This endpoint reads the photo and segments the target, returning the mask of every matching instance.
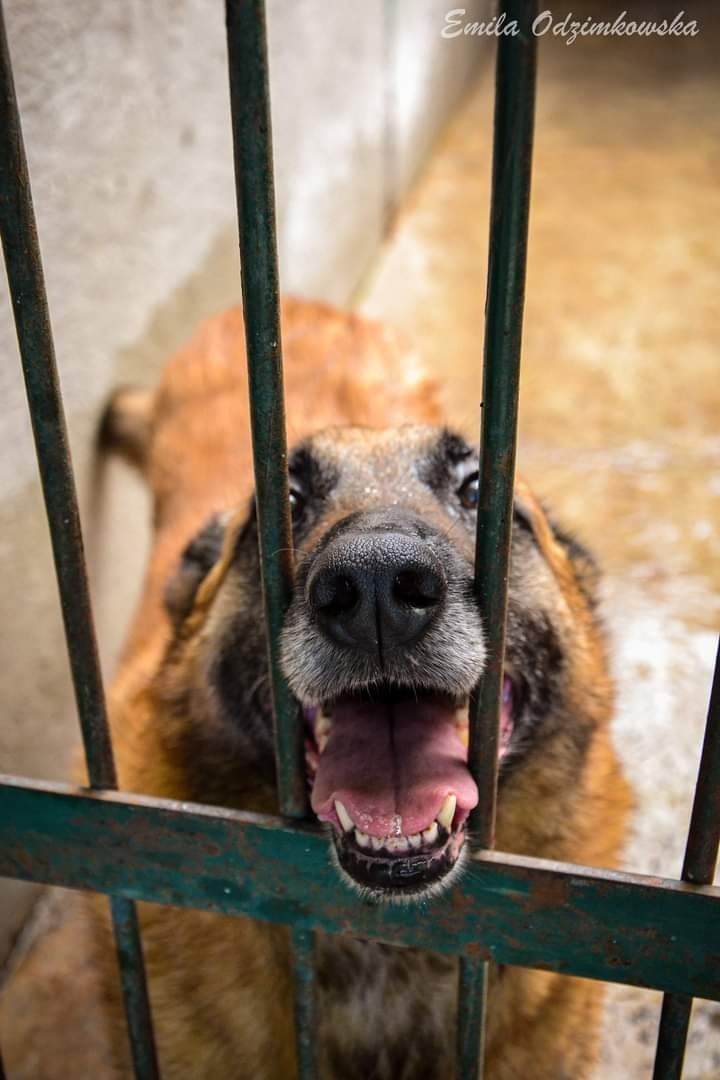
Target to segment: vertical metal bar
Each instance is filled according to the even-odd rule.
[[[719,641],[705,733],[681,878],[687,882],[701,885],[712,884],[720,842],[720,645]],[[682,1075],[685,1049],[692,1007],[692,998],[686,995],[666,994],[663,999],[653,1076],[654,1080],[678,1080]]]
[[[153,1035],[153,1026],[144,970],[142,946],[136,908],[133,902],[121,897],[110,896],[110,903],[122,989],[135,1076],[140,1080],[158,1080],[159,1072]]]
[[[94,788],[116,788],[116,777],[92,617],[79,514],[56,364],[31,192],[2,8],[0,2],[0,230],[43,492],[49,525],[69,657],[90,782]],[[158,1076],[135,906],[125,900],[116,900],[112,909],[119,941],[125,933],[126,945],[121,949],[123,982],[134,986],[133,994],[124,998],[136,1061],[144,1063],[135,1072],[145,1080],[154,1080]],[[128,927],[134,927],[132,941],[127,940]]]
[[[531,30],[537,7],[535,0],[509,0],[504,6],[508,24],[517,23],[519,34],[500,37],[497,54],[489,253],[484,350],[479,499],[477,525],[475,584],[486,633],[487,661],[480,687],[470,702],[468,764],[479,788],[479,800],[468,824],[475,844],[484,849],[494,844],[500,713],[502,690],[517,421],[519,378],[525,282],[536,80],[536,39]],[[458,1076],[471,1076],[471,1054],[474,1048],[474,1077],[482,1076],[488,964],[468,961],[461,965],[459,984]],[[468,1003],[461,1000],[468,987],[472,990]]]
[[[504,5],[508,22],[517,21],[521,34],[502,37],[498,46],[489,255],[484,356],[479,499],[477,525],[475,583],[486,632],[487,663],[478,694],[471,706],[469,764],[480,790],[480,801],[470,821],[478,846],[492,847],[494,835],[499,715],[501,701],[516,442],[519,377],[524,296],[535,97],[536,40],[530,29],[536,6],[534,0],[510,0]]]
[[[260,549],[275,726],[275,750],[280,812],[293,817],[305,817],[308,807],[304,765],[304,739],[300,712],[280,668],[279,635],[290,595],[293,570],[292,535],[290,526],[281,342],[265,9],[263,0],[226,0],[226,12],[234,153],[253,448]]]
[[[312,931],[294,928],[292,935],[294,950],[295,980],[295,1014],[296,1048],[299,1080],[314,1080],[317,1074],[316,1051],[315,967],[314,962],[314,935]]]
[[[460,960],[458,987],[458,1019],[456,1065],[456,1080],[476,1080],[480,1074],[479,1065],[484,1059],[485,1039],[485,1027],[484,1020],[487,997],[487,985],[489,977],[489,964],[478,957],[474,956],[462,956]]]

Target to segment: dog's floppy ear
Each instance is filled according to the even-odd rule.
[[[98,434],[98,444],[101,450],[116,454],[135,467],[144,471],[147,464],[151,436],[154,395],[149,391],[133,387],[122,387],[114,392],[107,405],[102,417]]]
[[[219,513],[212,516],[200,531],[187,546],[173,575],[167,584],[164,598],[166,607],[173,622],[177,627],[192,610],[198,589],[220,558],[223,551],[227,526],[231,516],[229,513]]]

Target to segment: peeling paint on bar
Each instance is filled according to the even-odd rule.
[[[316,1045],[317,1018],[316,1013],[314,951],[314,932],[296,927],[292,931],[295,971],[295,1016],[298,1080],[314,1080],[317,1074]]]
[[[478,852],[453,890],[420,906],[363,903],[342,881],[331,861],[327,837],[319,826],[237,811],[118,794],[84,792],[71,786],[40,784],[0,777],[0,875],[113,893],[132,899],[191,907],[292,925],[301,930],[324,930],[457,955],[471,948],[483,959],[684,993],[720,1001],[720,889],[491,852]]]

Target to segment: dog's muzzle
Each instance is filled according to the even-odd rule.
[[[307,728],[307,757],[312,806],[319,819],[332,825],[339,865],[354,882],[381,895],[423,893],[456,865],[464,841],[464,824],[479,795],[467,766],[467,700],[481,674],[485,656],[480,618],[472,591],[472,564],[438,531],[414,514],[390,508],[383,511],[351,515],[331,529],[301,567],[296,592],[283,633],[283,662],[291,686],[304,705]]]

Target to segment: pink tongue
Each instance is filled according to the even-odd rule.
[[[313,809],[321,820],[337,821],[333,802],[341,800],[359,830],[380,837],[420,832],[431,825],[448,794],[457,796],[456,820],[465,818],[478,801],[477,788],[466,766],[466,750],[457,733],[454,710],[437,704],[410,702],[392,705],[352,702],[335,707],[332,730],[327,745],[320,757],[311,800]]]

